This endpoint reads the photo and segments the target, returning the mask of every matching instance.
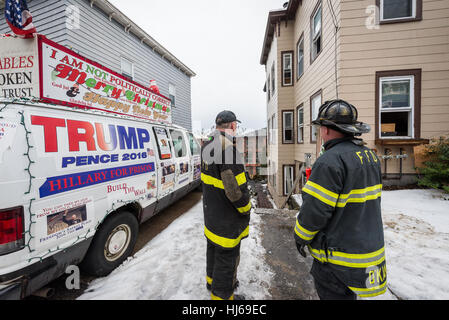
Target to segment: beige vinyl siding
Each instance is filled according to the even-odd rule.
[[[292,45],[292,41],[294,32],[294,25],[293,21],[288,21],[287,24],[285,22],[281,22],[276,28],[281,33],[277,40],[278,64],[277,72],[279,76],[277,80],[278,96],[278,137],[277,141],[278,145],[277,180],[277,193],[280,197],[274,201],[280,206],[279,202],[282,198],[284,181],[283,180],[283,165],[294,165],[294,144],[283,144],[283,115],[282,111],[295,109],[294,98],[293,92],[295,87],[291,86],[282,87],[282,51],[294,51],[294,45]],[[296,53],[293,53],[293,64],[296,58]],[[296,72],[296,67],[294,67],[294,71]]]
[[[449,133],[449,66],[449,1],[439,1],[423,0],[423,17],[421,21],[386,24],[379,25],[377,29],[370,29],[365,26],[368,16],[365,8],[375,5],[375,0],[359,0],[355,1],[341,0],[341,22],[339,56],[340,96],[354,104],[359,110],[360,120],[369,123],[372,127],[372,132],[363,136],[370,146],[377,149],[379,154],[383,154],[386,147],[374,145],[375,133],[375,77],[376,72],[381,71],[411,69],[422,69],[421,96],[421,138],[430,138]],[[402,147],[409,156],[403,163],[404,173],[414,173],[413,147]],[[399,173],[399,161],[388,161],[388,173]],[[399,146],[388,147],[395,154],[399,153]]]
[[[310,114],[311,110],[310,101],[311,96],[319,90],[322,90],[322,102],[336,98],[335,79],[335,37],[334,39],[335,28],[328,1],[322,1],[322,51],[314,61],[310,65],[311,35],[311,16],[318,2],[315,0],[310,1],[303,1],[296,14],[295,23],[294,46],[296,55],[296,44],[302,34],[304,34],[304,73],[297,82],[294,89],[295,101],[295,108],[303,102],[304,110],[304,143],[295,145],[295,160],[303,162],[305,158],[305,153],[312,153],[312,161],[315,161],[317,148],[321,142],[310,144]],[[332,1],[335,13],[338,21],[340,14],[340,5],[339,1]],[[337,47],[339,42],[339,34],[337,34]],[[297,115],[295,109],[295,121],[297,121]]]

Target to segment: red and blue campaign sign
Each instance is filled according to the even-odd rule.
[[[70,191],[103,183],[116,180],[153,172],[155,171],[155,166],[154,162],[149,163],[139,164],[121,167],[105,169],[87,172],[83,172],[66,175],[47,178],[46,182],[39,188],[40,198],[42,198],[61,193]]]

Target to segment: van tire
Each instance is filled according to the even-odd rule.
[[[113,214],[109,217],[100,225],[88,250],[80,266],[83,271],[89,275],[101,277],[108,275],[124,261],[127,257],[131,255],[137,240],[138,230],[139,226],[136,217],[131,213],[127,211],[122,211]]]

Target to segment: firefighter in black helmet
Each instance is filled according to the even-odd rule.
[[[251,205],[245,170],[241,154],[237,151],[234,140],[238,120],[232,111],[223,111],[216,117],[216,126],[217,130],[213,132],[209,139],[202,148],[202,156],[201,175],[203,194],[203,205],[205,225],[205,235],[207,239],[207,261],[206,272],[207,287],[211,292],[211,298],[215,300],[233,300],[243,299],[243,296],[234,295],[234,289],[238,286],[237,275],[237,269],[240,257],[240,243],[242,239],[248,237]]]
[[[386,268],[383,227],[381,215],[381,198],[382,182],[380,161],[374,151],[364,146],[363,140],[355,137],[370,131],[369,125],[357,121],[358,116],[356,107],[343,100],[326,101],[320,108],[318,118],[311,123],[320,127],[321,138],[324,142],[324,152],[313,165],[311,176],[302,191],[303,203],[297,218],[294,234],[298,251],[302,256],[306,257],[305,246],[314,259],[311,271],[315,281],[315,286],[320,299],[341,299],[352,300],[361,297],[368,297],[383,294],[386,290]]]

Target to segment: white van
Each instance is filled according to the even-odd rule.
[[[89,273],[99,276],[107,275],[132,253],[137,237],[139,225],[200,185],[200,147],[193,134],[180,127],[171,124],[171,100],[139,84],[38,34],[34,39],[22,39],[0,36],[0,299],[19,299],[31,294],[54,279],[65,273],[67,266],[80,264]]]
[[[64,273],[67,266],[82,263],[83,270],[98,276],[107,275],[131,254],[138,234],[138,225],[200,185],[200,147],[193,134],[178,126],[152,123],[144,120],[128,119],[106,114],[98,114],[41,103],[0,101],[0,297],[17,299],[28,295]]]

